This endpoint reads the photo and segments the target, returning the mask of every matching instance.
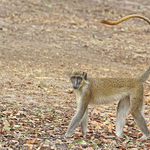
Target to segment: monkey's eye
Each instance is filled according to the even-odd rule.
[[[80,83],[82,80],[82,79],[83,78],[79,77],[77,78]]]
[[[77,78],[75,77],[71,77],[71,79],[75,80]]]
[[[74,75],[72,78],[71,76],[71,80],[74,81],[77,79]]]

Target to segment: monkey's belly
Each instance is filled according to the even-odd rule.
[[[105,104],[112,103],[116,101],[120,100],[125,97],[129,95],[126,93],[119,93],[121,94],[117,94],[106,96],[101,96],[97,98],[94,99],[94,101],[91,101],[90,104]]]

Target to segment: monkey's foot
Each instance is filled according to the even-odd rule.
[[[144,135],[138,140],[147,140],[150,136],[150,135],[148,136]]]
[[[120,138],[123,138],[124,137],[124,133],[122,131],[121,133],[119,132],[115,134]]]
[[[63,134],[62,137],[65,138],[69,138],[69,136],[65,136],[65,134]]]
[[[82,132],[83,137],[85,138],[86,136],[86,132]]]
[[[62,135],[62,137],[67,138],[71,137],[71,135],[65,133],[65,134]]]

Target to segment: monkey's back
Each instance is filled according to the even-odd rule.
[[[136,91],[143,92],[143,88],[142,83],[138,82],[135,78],[88,78],[89,84],[89,86],[91,93],[90,92],[91,99],[94,99],[94,103],[98,104],[102,104],[109,103],[112,101],[117,100],[119,100],[124,97],[128,95],[134,91]]]

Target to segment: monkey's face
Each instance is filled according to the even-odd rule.
[[[74,89],[78,89],[79,88],[82,81],[82,77],[80,76],[72,76],[71,79],[72,84]]]
[[[73,71],[72,71],[70,79],[71,83],[72,83],[73,89],[78,89],[82,86],[84,82],[82,81],[87,80],[87,73],[80,71],[75,70]]]

